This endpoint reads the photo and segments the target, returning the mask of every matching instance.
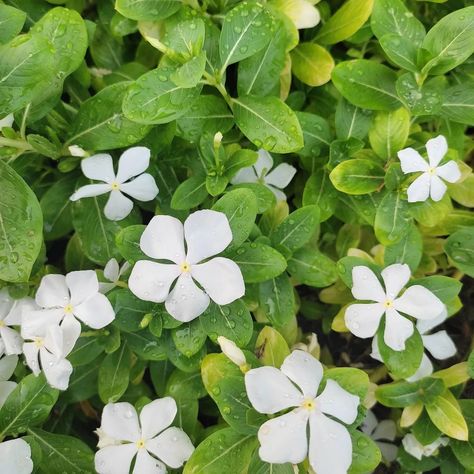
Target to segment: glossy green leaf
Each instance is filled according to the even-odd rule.
[[[327,256],[318,250],[314,249],[309,246],[305,246],[296,251],[291,257],[288,262],[288,271],[293,278],[299,283],[319,288],[328,286],[335,282],[338,276],[335,262]]]
[[[25,12],[21,10],[8,5],[0,4],[0,23],[1,27],[0,36],[0,43],[6,43],[14,38],[21,30],[25,22],[27,16]]]
[[[330,81],[332,71],[335,65],[334,60],[329,52],[325,48],[314,43],[300,43],[296,48],[291,51],[292,67],[292,71],[295,76],[304,83],[313,87],[320,86]]]
[[[282,327],[291,322],[295,315],[295,301],[294,290],[289,278],[285,273],[275,278],[262,282],[259,286],[259,301],[260,307],[263,313],[274,326]]]
[[[409,228],[411,223],[411,219],[408,213],[408,205],[407,201],[403,200],[399,192],[388,192],[382,200],[376,214],[374,229],[377,238],[383,245],[390,245],[399,242],[404,236]]]
[[[453,121],[456,122],[469,125],[474,123],[474,86],[471,81],[466,83],[460,84],[451,87],[444,91],[444,99],[442,103],[441,110],[444,116]]]
[[[159,20],[168,17],[174,13],[180,8],[182,4],[181,0],[161,0],[157,2],[156,0],[116,0],[115,7],[123,16],[136,20]]]
[[[330,178],[332,183],[337,190],[345,193],[354,195],[367,194],[378,190],[382,184],[385,176],[385,171],[382,166],[372,160],[358,159],[350,159],[339,164],[330,172]]]
[[[447,254],[458,268],[463,272],[474,278],[474,238],[472,228],[467,228],[458,231],[450,235],[445,244],[445,250]]]

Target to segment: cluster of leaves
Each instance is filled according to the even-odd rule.
[[[437,456],[415,459],[400,447],[397,461],[401,472],[428,471],[440,466],[442,473],[463,472],[474,467],[474,405],[465,386],[474,374],[469,313],[462,308],[460,279],[474,274],[474,176],[469,165],[474,121],[474,9],[468,1],[330,0],[318,2],[321,24],[299,32],[294,21],[306,0],[260,2],[227,0],[5,0],[0,6],[0,118],[13,114],[15,123],[0,130],[0,286],[6,286],[13,298],[33,295],[43,275],[86,269],[101,270],[111,258],[132,263],[144,258],[138,240],[153,214],[170,214],[182,220],[195,208],[214,209],[227,215],[234,238],[224,255],[239,264],[246,286],[246,296],[224,307],[214,303],[191,323],[179,323],[161,305],[143,301],[133,295],[124,282],[108,294],[117,318],[106,330],[84,331],[69,358],[74,368],[68,391],[60,393],[19,363],[14,375],[19,384],[0,410],[0,437],[26,435],[38,472],[93,472],[94,430],[104,403],[121,400],[142,406],[147,400],[170,395],[178,402],[178,423],[198,447],[183,470],[187,474],[295,472],[290,464],[274,466],[260,461],[256,434],[265,417],[255,411],[247,398],[242,371],[218,351],[217,336],[224,336],[245,350],[250,366],[280,365],[294,344],[305,340],[305,332],[317,332],[321,346],[321,361],[330,368],[324,374],[364,400],[357,421],[349,428],[353,441],[352,474],[372,472],[382,459],[376,443],[357,429],[375,398],[379,416],[397,420],[399,437],[410,431],[426,446],[443,435],[452,438]],[[344,311],[351,298],[352,268],[363,264],[376,272],[393,263],[406,263],[415,277],[410,283],[424,285],[446,305],[459,354],[441,369],[413,383],[405,380],[417,371],[424,351],[421,335],[416,329],[403,351],[394,351],[378,336],[382,365],[369,358],[370,344],[351,336],[344,324]],[[74,189],[85,184],[75,146],[91,154],[138,145],[152,150],[150,170],[160,190],[155,201],[139,204],[123,221],[106,220],[103,196],[70,202]],[[406,189],[412,180],[402,172],[396,152],[409,146],[422,151],[427,140],[441,133],[449,140],[449,157],[457,162],[463,177],[439,201],[407,202]],[[264,182],[231,184],[236,172],[257,162],[257,148],[271,152],[276,162],[289,162],[299,170],[287,190],[288,201],[278,201]]]

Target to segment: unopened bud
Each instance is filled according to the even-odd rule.
[[[88,156],[88,154],[85,150],[80,147],[76,145],[72,145],[68,147],[68,150],[71,155],[71,156],[80,157],[84,157]]]
[[[217,341],[222,351],[232,362],[238,366],[243,370],[243,368],[247,367],[246,358],[242,350],[232,341],[222,336],[217,337]]]

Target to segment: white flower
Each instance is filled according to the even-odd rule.
[[[418,172],[423,173],[411,183],[407,190],[409,202],[426,201],[430,196],[433,201],[440,201],[444,195],[447,188],[443,180],[453,184],[461,178],[461,173],[456,162],[452,160],[441,166],[437,166],[446,154],[448,149],[448,145],[445,137],[441,135],[433,139],[428,140],[426,144],[426,148],[429,160],[429,164],[417,151],[412,148],[407,148],[398,152],[398,156],[401,163],[402,171],[406,174]]]
[[[393,264],[382,270],[381,275],[385,285],[384,289],[373,271],[365,266],[355,266],[352,271],[352,294],[358,300],[375,301],[375,303],[351,304],[345,311],[345,322],[348,329],[355,335],[362,338],[373,337],[377,331],[384,313],[385,319],[384,342],[395,351],[402,351],[405,347],[405,341],[412,335],[414,330],[412,322],[400,314],[400,312],[418,319],[432,319],[437,317],[445,310],[445,306],[431,291],[420,285],[414,285],[406,289],[401,296],[397,296],[410,279],[410,270],[407,264]]]
[[[68,147],[68,150],[71,156],[78,157],[87,157],[88,155],[88,153],[83,149],[77,145],[72,145]]]
[[[256,163],[252,166],[240,169],[231,180],[231,184],[251,183],[255,183],[259,182],[263,184],[271,190],[275,196],[277,200],[286,200],[286,196],[281,189],[285,188],[290,182],[296,173],[297,169],[286,163],[280,163],[273,171],[269,172],[273,166],[273,160],[271,156],[267,151],[260,149],[258,152],[258,158]]]
[[[120,281],[120,277],[126,272],[128,271],[131,266],[126,260],[120,268],[116,259],[112,257],[107,263],[104,269],[104,277],[111,282],[100,282],[99,284],[100,292],[104,294],[116,287]]]
[[[2,119],[0,119],[0,130],[4,127],[12,127],[14,121],[14,117],[13,114],[9,114]]]
[[[291,349],[298,349],[309,353],[318,359],[319,359],[320,355],[320,347],[316,333],[311,333],[306,336],[307,343],[299,342],[293,345]]]
[[[437,451],[439,447],[447,445],[449,441],[446,437],[441,437],[436,440],[428,445],[421,444],[413,434],[409,433],[402,439],[402,443],[404,448],[407,453],[419,460],[421,460],[423,456],[428,457],[433,455]]]
[[[394,441],[396,437],[396,425],[394,421],[389,419],[383,420],[379,422],[372,411],[368,410],[364,421],[361,427],[362,431],[369,436],[375,441],[379,448],[385,461],[389,463],[393,462],[397,456],[398,447],[394,444],[386,441]]]
[[[232,233],[225,213],[209,210],[203,210],[192,213],[183,224],[176,218],[169,216],[155,216],[147,226],[140,239],[140,248],[148,256],[155,259],[171,261],[175,263],[160,263],[144,260],[138,261],[134,266],[128,282],[130,290],[140,299],[155,302],[165,302],[166,309],[175,319],[185,322],[193,320],[205,311],[211,299],[219,305],[226,305],[244,295],[245,287],[240,269],[236,263],[229,259],[220,257],[213,258],[204,262],[208,258],[221,252],[232,242]],[[194,279],[200,284],[204,291],[195,284]],[[171,286],[176,279],[175,287],[170,291]]]
[[[19,333],[11,327],[14,326],[19,326],[21,323],[21,317],[23,309],[30,309],[34,308],[34,301],[30,298],[24,298],[19,300],[15,300],[10,297],[7,288],[0,289],[0,356],[4,353],[9,355],[22,353],[22,345],[23,341]]]
[[[290,18],[298,29],[311,28],[320,23],[320,15],[318,9],[312,6],[320,0],[274,0],[272,4]]]
[[[18,438],[19,439],[14,439],[0,443],[0,472],[7,474],[30,474],[33,470],[33,463],[31,459],[31,449],[28,443],[22,439]]]
[[[241,349],[232,341],[222,336],[218,336],[217,341],[223,353],[235,364],[240,368],[244,368],[246,365],[246,359],[245,355]]]
[[[1,408],[10,394],[15,388],[18,385],[14,382],[9,380],[13,373],[16,367],[18,360],[18,355],[9,355],[11,356],[6,356],[0,359],[0,408]]]
[[[107,154],[98,154],[82,160],[81,167],[85,176],[93,180],[102,181],[106,184],[89,184],[78,189],[70,198],[72,202],[85,197],[90,197],[111,193],[104,209],[105,216],[111,220],[121,220],[130,214],[133,207],[133,201],[126,197],[124,193],[140,201],[152,201],[158,193],[158,189],[152,175],[143,172],[149,167],[150,150],[145,147],[133,147],[124,152],[119,159],[117,175],[114,171],[112,157]]]
[[[323,368],[319,361],[306,352],[295,350],[286,358],[280,369],[268,366],[252,369],[245,374],[245,383],[249,400],[259,413],[272,414],[294,407],[292,411],[269,420],[260,427],[258,437],[261,446],[259,452],[260,458],[264,461],[277,464],[289,462],[296,465],[301,462],[309,455],[310,466],[319,474],[339,474],[346,473],[352,461],[352,443],[350,435],[345,426],[325,415],[329,415],[347,424],[353,423],[357,416],[359,398],[343,389],[337,382],[329,379],[322,393],[317,397],[317,391],[323,376]],[[306,435],[309,423],[309,443]]]
[[[99,446],[104,446],[95,454],[95,469],[100,474],[128,474],[133,458],[137,456],[132,474],[163,474],[167,472],[166,466],[177,470],[190,456],[194,449],[190,439],[184,431],[176,427],[170,427],[177,413],[176,402],[170,396],[153,401],[142,408],[139,418],[135,409],[131,404],[124,402],[114,404],[110,403],[105,406],[102,415],[102,422],[98,433],[101,438],[105,436],[105,440],[99,439]]]

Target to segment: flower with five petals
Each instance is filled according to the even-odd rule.
[[[120,286],[120,277],[130,269],[131,265],[126,261],[120,266],[115,258],[111,258],[107,263],[104,268],[103,275],[109,282],[100,282],[99,284],[100,292],[104,294],[110,291],[117,286]]]
[[[335,380],[328,379],[323,391],[317,396],[317,392],[323,376],[323,369],[321,363],[308,353],[296,349],[284,361],[280,369],[268,366],[252,369],[245,374],[245,384],[248,397],[254,408],[260,413],[274,414],[292,407],[290,412],[268,420],[259,428],[258,437],[260,443],[259,456],[264,461],[277,464],[289,462],[296,465],[301,462],[309,455],[310,466],[319,474],[339,474],[346,473],[352,461],[352,441],[347,428],[335,418],[346,424],[352,424],[357,416],[360,398],[344,390]],[[309,424],[309,441],[307,433]]]
[[[381,452],[383,458],[385,462],[390,463],[394,461],[397,456],[398,448],[394,443],[396,436],[396,425],[394,421],[390,419],[383,420],[379,422],[374,414],[371,410],[367,410],[366,417],[361,427],[361,430],[375,441]]]
[[[385,285],[385,290],[374,272],[366,266],[355,266],[352,270],[352,294],[357,300],[374,301],[374,303],[350,304],[345,311],[345,322],[348,329],[356,336],[362,338],[373,337],[378,329],[383,315],[385,315],[384,341],[392,350],[399,351],[404,350],[406,340],[414,333],[413,323],[400,313],[408,315],[421,320],[427,320],[435,318],[445,311],[445,306],[431,291],[420,285],[409,286],[399,297],[400,293],[409,280],[411,275],[408,265],[404,264],[393,264],[382,270],[381,275]]]
[[[245,294],[245,286],[241,272],[237,264],[228,258],[216,257],[208,259],[224,250],[232,242],[232,232],[225,214],[211,210],[200,210],[191,214],[183,224],[176,218],[169,216],[155,216],[150,222],[141,236],[140,243],[141,250],[149,257],[159,260],[166,260],[174,263],[161,263],[144,260],[137,261],[134,266],[128,282],[130,290],[140,299],[159,303],[165,301],[165,308],[173,318],[185,322],[193,320],[205,311],[211,299],[219,305],[227,305]],[[198,282],[203,290],[196,285],[194,279]],[[173,289],[170,288],[176,279]]]

